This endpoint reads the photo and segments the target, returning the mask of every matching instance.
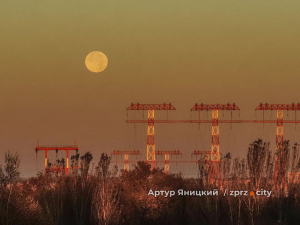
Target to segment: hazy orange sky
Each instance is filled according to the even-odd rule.
[[[300,1],[185,1],[179,0],[153,1],[121,0],[107,1],[47,1],[2,1],[0,11],[0,160],[3,164],[4,151],[18,151],[22,160],[22,176],[34,175],[37,171],[34,147],[39,138],[41,144],[70,144],[76,139],[81,152],[91,151],[97,160],[102,152],[109,153],[115,149],[140,149],[146,158],[146,126],[126,124],[127,113],[126,109],[131,102],[148,103],[156,103],[171,102],[178,110],[168,114],[173,119],[191,119],[190,108],[196,103],[221,103],[234,102],[241,108],[240,119],[255,119],[254,109],[260,102],[277,103],[285,103],[300,102],[299,86],[300,82]],[[210,150],[210,124],[198,126],[186,124],[158,124],[156,128],[156,149],[180,149],[188,159],[192,150]],[[233,125],[232,131],[227,124],[220,127],[220,144],[221,152],[232,151],[235,156],[245,156],[248,144],[258,137],[266,138],[274,149],[276,129],[274,125]],[[103,73],[95,74],[87,70],[84,64],[85,57],[90,51],[103,51],[108,56],[108,67]],[[293,142],[299,141],[300,127],[295,130],[295,125],[286,125],[285,130],[285,137]],[[38,170],[43,168],[43,157],[41,153],[38,158]],[[157,118],[164,118],[165,112],[156,112]],[[184,168],[187,175],[196,169]],[[203,118],[209,119],[212,114],[203,113]],[[257,118],[261,118],[263,114],[257,112]],[[235,118],[239,118],[238,113],[234,113]],[[274,111],[272,119],[277,117]]]

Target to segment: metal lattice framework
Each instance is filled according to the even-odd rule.
[[[212,110],[212,120],[200,120],[200,112],[198,120],[171,120],[167,119],[163,120],[155,120],[155,123],[194,123],[198,124],[205,123],[212,123],[212,150],[215,149],[218,151],[221,151],[218,145],[219,137],[219,130],[218,125],[222,123],[222,124],[243,123],[254,123],[273,124],[277,124],[276,133],[276,143],[277,149],[283,141],[283,124],[289,124],[293,123],[296,124],[300,123],[300,120],[297,120],[296,115],[296,111],[300,111],[300,103],[296,104],[260,104],[255,110],[263,110],[263,120],[232,120],[232,116],[230,120],[219,120],[218,116],[218,112],[213,112],[220,110],[239,110],[236,104],[209,104],[211,105],[203,104],[195,104],[191,111],[205,111]],[[264,110],[277,110],[277,120],[265,120],[264,115]],[[295,120],[283,120],[283,111],[295,111]],[[126,123],[149,123],[149,120],[136,120],[135,118],[132,120],[126,120]],[[139,108],[146,108],[150,106],[142,105],[137,106],[133,105],[131,107],[132,109]],[[215,151],[211,151],[212,155],[216,160],[218,157],[216,153],[215,155]],[[196,161],[176,161],[179,163],[183,163],[194,162]],[[275,178],[277,175],[277,167],[275,163]],[[161,105],[157,108],[166,108],[166,106],[161,106]],[[198,155],[195,153],[198,151],[194,151],[194,155]],[[154,105],[151,105],[153,109]],[[220,152],[219,155],[220,158]]]
[[[200,151],[194,150],[191,155],[192,157],[195,156],[202,155],[200,156],[204,155],[206,160],[210,160],[209,159],[211,155],[211,151]]]
[[[269,110],[271,111],[276,110],[277,112],[277,119],[276,138],[276,147],[275,162],[274,179],[274,183],[275,185],[277,181],[278,169],[278,158],[279,152],[282,147],[284,140],[284,132],[283,128],[284,120],[284,111],[295,111],[295,123],[296,121],[296,111],[300,111],[300,104],[293,104],[295,103],[289,104],[270,104],[266,103],[264,104],[260,103],[260,105],[254,110],[262,110],[263,112],[263,120],[264,118],[264,112],[265,110]],[[286,177],[283,182],[285,182],[285,187],[287,181],[287,177]]]
[[[119,150],[115,150],[110,154],[113,155],[124,155],[124,169],[125,171],[129,171],[129,155],[141,155],[139,150],[130,150],[132,151],[128,150],[130,151],[123,150],[125,151]]]
[[[203,151],[195,150],[191,153],[192,157],[194,155],[210,155],[211,153],[211,151]]]
[[[219,124],[224,123],[264,123],[269,124],[273,123],[277,123],[277,120],[218,120]],[[212,123],[212,120],[172,120],[166,119],[168,120],[155,120],[155,123],[189,123],[193,124],[194,123],[198,124],[205,123]],[[147,123],[147,120],[137,120],[133,119],[135,120],[126,120],[126,123]],[[298,120],[284,120],[283,123],[296,123],[294,124],[300,123],[300,121]]]
[[[128,110],[176,110],[175,107],[173,107],[171,103],[167,104],[166,103],[160,104],[143,104],[135,103],[137,104],[132,103],[131,104],[127,109]]]
[[[76,151],[76,155],[78,152],[78,148],[77,144],[73,145],[62,145],[42,146],[39,145],[39,141],[38,141],[35,149],[36,153],[39,151],[45,151],[45,174],[48,172],[61,172],[62,170],[58,168],[48,168],[48,151],[56,151],[56,153],[59,151],[66,151],[66,155],[67,167],[66,166],[65,171],[68,175],[69,173],[69,151]]]
[[[208,160],[209,159],[211,155],[211,151],[206,151],[194,150],[191,154],[191,156],[196,156],[200,155],[203,156],[204,155],[206,160]],[[222,156],[222,153],[219,154]]]
[[[147,163],[150,163],[152,166],[152,168],[156,168],[155,146],[155,135],[154,122],[155,110],[177,110],[173,107],[171,103],[167,104],[166,103],[160,104],[138,104],[140,103],[134,104],[133,103],[126,109],[129,110],[148,110],[148,120],[147,139]]]
[[[206,151],[194,150],[191,154],[192,157],[195,156],[197,157],[198,155],[203,156],[205,157],[199,160],[202,160],[211,161],[210,157],[211,155],[211,151]]]
[[[212,112],[212,132],[211,153],[211,165],[209,177],[210,181],[212,184],[214,180],[217,181],[221,182],[221,174],[220,155],[219,134],[219,110],[239,110],[239,109],[235,103],[231,104],[230,103],[226,104],[202,104],[204,103],[198,104],[197,103],[192,107],[191,111],[206,111],[211,110]]]
[[[170,155],[182,155],[182,153],[178,150],[165,150],[161,151],[159,150],[154,152],[156,153],[154,154],[159,155],[163,155],[165,156],[165,160],[164,171],[166,174],[169,174],[170,167],[169,163],[170,165]]]

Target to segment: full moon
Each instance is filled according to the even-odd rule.
[[[87,55],[85,60],[85,64],[88,70],[89,70],[92,72],[97,73],[101,72],[106,69],[106,68],[108,64],[108,60],[105,54],[99,51],[93,51]]]

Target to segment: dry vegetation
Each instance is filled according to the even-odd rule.
[[[150,166],[144,162],[138,162],[130,172],[122,171],[118,174],[117,168],[110,165],[110,157],[103,153],[96,167],[91,169],[92,154],[88,152],[82,156],[76,155],[72,157],[71,166],[81,168],[69,175],[45,174],[40,173],[35,177],[21,181],[19,171],[20,161],[17,154],[6,153],[4,166],[0,166],[0,224],[24,225],[29,224],[49,225],[62,224],[82,225],[91,224],[220,224],[300,224],[300,187],[298,174],[300,165],[298,152],[295,146],[291,148],[288,142],[284,143],[282,148],[274,155],[270,150],[268,144],[259,139],[250,144],[246,159],[231,159],[230,153],[223,157],[221,165],[222,171],[222,190],[219,189],[219,195],[211,196],[177,196],[177,189],[192,190],[212,190],[216,187],[208,180],[210,164],[204,161],[199,162],[200,178],[190,179],[184,179],[180,174],[174,175],[167,175],[160,169],[151,170]],[[268,198],[264,196],[222,196],[225,189],[229,192],[231,190],[273,190],[272,195]],[[174,190],[176,195],[169,197],[148,195],[150,189],[167,191]],[[273,182],[275,161],[276,156],[278,160],[278,171],[276,182]],[[283,185],[286,178],[289,171],[289,181],[287,186]]]

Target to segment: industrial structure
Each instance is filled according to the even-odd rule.
[[[38,140],[35,150],[37,155],[38,151],[45,151],[45,167],[44,174],[53,172],[58,173],[64,173],[69,174],[69,168],[70,170],[69,163],[69,151],[76,151],[76,155],[78,152],[78,147],[76,143],[76,141],[74,145],[67,145],[41,146],[40,147],[39,142]],[[59,150],[60,151],[65,151],[66,153],[66,167],[64,168],[58,166],[56,167],[50,167],[48,164],[48,151],[56,151],[56,157]]]
[[[110,154],[112,155],[116,155],[114,156],[120,155],[124,155],[124,169],[125,171],[129,171],[129,155],[141,155],[139,150],[134,150],[130,151],[126,150],[122,151],[123,150],[119,151],[121,150],[115,150]]]
[[[221,173],[220,156],[219,135],[219,110],[230,110],[231,112],[234,110],[240,110],[236,105],[235,103],[231,104],[203,104],[203,103],[199,105],[197,103],[192,107],[191,111],[206,111],[211,110],[212,112],[212,135],[211,150],[211,154],[210,158],[211,164],[210,170],[209,177],[210,182],[212,183],[213,181],[221,183]],[[232,119],[232,112],[231,114],[231,121]]]
[[[191,109],[191,111],[199,111],[199,118],[196,120],[169,120],[168,118],[164,120],[155,120],[155,110],[163,110],[168,112],[168,110],[176,110],[174,106],[170,103],[156,104],[131,104],[126,110],[148,110],[148,116],[147,120],[137,120],[134,115],[134,120],[126,120],[127,123],[147,123],[147,135],[146,158],[147,163],[151,165],[152,169],[156,168],[158,162],[164,162],[164,170],[167,175],[170,171],[170,163],[195,163],[204,162],[208,165],[209,163],[209,183],[222,187],[221,166],[221,158],[219,138],[220,134],[219,124],[222,123],[230,124],[237,123],[272,123],[276,124],[276,144],[275,165],[273,183],[286,186],[288,181],[287,168],[285,168],[285,176],[283,180],[278,180],[278,174],[279,162],[278,158],[282,152],[284,152],[283,146],[284,140],[284,136],[283,127],[284,123],[300,123],[296,116],[296,112],[300,110],[300,104],[267,104],[259,104],[255,110],[263,111],[263,120],[233,120],[232,115],[232,111],[240,111],[239,107],[234,103],[222,104],[195,104]],[[183,155],[179,150],[163,150],[165,151],[156,150],[155,141],[155,123],[194,123],[198,124],[205,123],[210,123],[212,128],[211,137],[211,147],[210,151],[202,151],[196,150],[191,153],[191,156],[205,156],[197,160],[189,160],[185,161],[181,160],[170,160],[170,155]],[[40,146],[38,142],[35,151],[45,151],[45,173],[50,172],[62,172],[61,168],[49,167],[47,157],[48,151],[66,151],[66,166],[63,170],[66,174],[69,174],[69,151],[74,151],[78,152],[78,148],[77,144],[64,146]],[[143,155],[139,150],[115,150],[110,154],[115,156],[120,155],[124,155],[124,160],[119,162],[124,162],[124,170],[129,171],[129,163],[134,163],[139,160],[129,160],[129,155]],[[270,111],[277,110],[277,120],[265,120],[264,111],[266,110]],[[212,111],[212,120],[200,120],[200,111]],[[224,111],[231,111],[231,118],[228,120],[219,120],[219,110]],[[284,120],[284,111],[295,111],[295,120]],[[164,156],[164,161],[158,161],[156,157],[158,155]]]
[[[159,150],[154,153],[157,155],[163,155],[165,156],[165,160],[164,171],[166,174],[169,174],[170,166],[170,155],[182,155],[182,153],[178,150],[165,150],[161,151]]]
[[[276,134],[276,150],[280,147],[283,142],[283,123],[300,123],[300,121],[296,119],[296,112],[295,115],[295,120],[283,120],[283,110],[294,111],[300,110],[300,104],[265,104],[261,104],[254,110],[277,110],[277,120],[265,120],[264,115],[263,116],[263,120],[232,120],[232,111],[240,110],[235,103],[231,104],[196,104],[192,107],[191,111],[212,111],[212,120],[200,120],[200,112],[198,120],[154,120],[154,108],[168,110],[176,110],[170,103],[168,108],[166,104],[133,104],[129,107],[126,110],[144,110],[148,109],[148,120],[130,120],[126,120],[127,123],[148,123],[147,142],[147,162],[151,162],[153,166],[156,165],[154,135],[154,123],[195,123],[199,124],[204,123],[212,123],[211,152],[203,151],[194,151],[191,155],[203,155],[210,156],[210,160],[211,164],[210,169],[210,184],[214,181],[221,181],[220,153],[219,136],[219,123],[227,123],[231,124],[236,123],[277,123]],[[231,120],[219,120],[219,110],[224,110],[231,111]],[[275,183],[278,171],[278,159],[275,160],[274,183]],[[189,161],[180,161],[184,163]]]
[[[155,135],[154,122],[155,110],[177,110],[173,107],[171,103],[167,104],[163,103],[164,104],[138,104],[140,103],[134,104],[133,103],[126,109],[129,110],[148,110],[148,117],[147,142],[147,163],[151,164],[152,168],[156,168],[155,146]]]
[[[261,104],[254,110],[262,110],[263,112],[263,120],[264,118],[264,112],[265,110],[269,110],[271,111],[276,110],[277,112],[277,117],[276,138],[276,148],[275,161],[274,178],[273,180],[274,184],[274,188],[278,182],[281,185],[287,186],[288,177],[286,172],[285,177],[281,177],[282,180],[278,181],[279,157],[280,159],[281,157],[281,161],[285,159],[283,150],[284,151],[283,147],[284,139],[284,132],[283,128],[284,120],[284,111],[294,111],[295,113],[295,123],[296,121],[296,111],[300,111],[300,104],[293,104],[295,103],[289,104],[269,104],[265,103],[267,104]],[[284,161],[282,164],[285,165]],[[287,168],[284,169],[287,170]]]

